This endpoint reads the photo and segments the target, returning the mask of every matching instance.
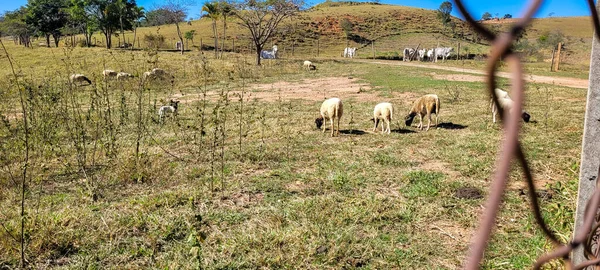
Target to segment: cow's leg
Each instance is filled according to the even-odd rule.
[[[376,132],[376,129],[378,125],[379,119],[375,118],[374,121],[374,125],[373,132]]]
[[[390,120],[388,120],[387,123],[387,129],[389,135],[391,133],[390,124]]]
[[[332,118],[334,117],[330,118],[331,128],[331,135],[333,138],[334,134],[334,130],[335,132],[334,125],[334,118]]]
[[[426,116],[428,116],[428,125],[426,129],[426,131],[428,131],[430,127],[431,121],[431,113],[430,113]]]
[[[419,123],[418,127],[421,131],[423,127],[422,124],[423,115],[419,114]]]

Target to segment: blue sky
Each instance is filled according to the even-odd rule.
[[[465,4],[476,19],[479,19],[484,12],[490,12],[493,16],[497,13],[501,16],[508,13],[516,17],[520,17],[523,3],[529,3],[529,1],[517,0],[465,0]],[[552,12],[554,17],[573,16],[585,16],[589,15],[586,2],[582,0],[577,1],[571,0],[546,0],[544,5],[535,17],[546,17]],[[429,9],[437,9],[443,0],[381,0],[380,3],[419,7]],[[27,3],[27,0],[0,0],[0,12],[9,10],[13,10]],[[188,13],[188,17],[197,18],[200,14],[200,7],[204,0],[196,0],[196,5],[191,8]],[[146,9],[150,9],[154,6],[163,2],[162,0],[137,0],[138,5],[144,6]],[[322,2],[322,0],[306,0],[310,4],[316,4]],[[452,15],[459,16],[455,7]]]

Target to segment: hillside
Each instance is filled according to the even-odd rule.
[[[357,3],[349,4],[331,3],[318,5],[302,12],[297,16],[283,23],[280,28],[280,32],[273,38],[273,43],[278,45],[282,53],[291,55],[292,45],[296,54],[316,56],[318,49],[319,56],[338,56],[346,45],[346,37],[340,25],[341,20],[347,19],[354,24],[349,45],[361,48],[368,47],[368,52],[358,54],[361,56],[372,55],[370,45],[371,41],[375,42],[374,50],[379,54],[399,53],[403,47],[416,47],[419,43],[421,47],[450,46],[460,41],[450,36],[436,17],[435,11],[401,6],[366,3]],[[181,26],[183,32],[195,30],[197,35],[189,45],[199,46],[201,42],[205,50],[214,48],[214,37],[211,26],[212,21],[208,18],[203,18]],[[234,19],[228,19],[226,36],[225,49],[230,50],[235,42],[236,50],[247,50],[250,43],[248,32],[239,26]],[[143,48],[147,46],[143,41],[145,35],[159,33],[166,38],[166,48],[172,49],[177,37],[174,25],[165,25],[157,27],[143,27],[138,29],[138,36]],[[466,24],[457,18],[453,18],[456,28],[456,32],[468,33]],[[486,52],[485,46],[474,44],[472,52]],[[222,40],[223,22],[218,21],[218,35]],[[102,44],[103,36],[97,33],[95,36],[99,46]],[[126,37],[129,41],[133,37],[133,33],[128,33]],[[357,9],[356,4],[362,6]],[[112,42],[118,43],[118,39]]]
[[[487,54],[489,47],[483,43],[474,43],[466,40],[473,40],[472,31],[465,22],[457,18],[452,18],[455,25],[455,36],[463,35],[463,39],[453,38],[449,28],[444,28],[437,18],[434,10],[370,3],[344,2],[330,2],[320,4],[302,12],[297,16],[283,23],[268,47],[277,44],[282,57],[339,57],[347,43],[347,39],[340,22],[346,19],[354,25],[349,37],[348,46],[359,48],[358,57],[364,58],[374,56],[395,59],[402,55],[402,48],[409,47],[431,48],[437,46],[451,46],[455,48],[461,45],[461,53],[478,54]],[[588,17],[573,17],[563,18],[552,18],[534,19],[527,31],[526,39],[534,44],[542,34],[559,31],[564,35],[565,49],[562,61],[564,68],[574,71],[587,71],[589,64],[589,54],[591,47],[592,27]],[[204,50],[212,50],[214,46],[214,36],[212,32],[212,21],[208,18],[203,18],[181,26],[183,32],[195,30],[196,35],[193,41],[189,41],[187,45],[197,48],[202,44]],[[230,18],[227,22],[225,51],[250,52],[251,45],[248,32],[237,24],[236,20]],[[164,25],[157,27],[143,27],[138,29],[137,38],[143,47],[149,47],[144,40],[145,35],[157,33],[164,36],[166,40],[163,49],[173,49],[177,38],[175,25]],[[543,62],[550,61],[552,49],[534,49],[539,52],[539,56],[531,58]],[[513,20],[486,21],[490,27],[499,27],[505,31]],[[223,21],[217,21],[220,48],[223,32]],[[95,36],[98,46],[102,46],[103,36],[98,33]],[[133,33],[127,33],[126,38],[130,44],[133,37]],[[119,43],[117,38],[114,43]]]

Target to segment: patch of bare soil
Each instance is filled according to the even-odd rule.
[[[258,84],[250,86],[250,90],[245,93],[245,100],[252,100],[256,99],[260,101],[274,102],[279,100],[286,101],[297,99],[313,101],[318,101],[332,97],[338,97],[342,99],[356,98],[362,101],[381,101],[382,99],[376,91],[369,91],[374,89],[367,83],[361,83],[359,78],[337,77],[325,77],[327,78],[308,79],[297,82],[291,82],[283,81],[266,84]],[[197,94],[190,94],[186,95],[176,94],[171,97],[176,98],[183,103],[188,103],[201,100],[201,96]],[[393,95],[401,100],[411,100],[417,97],[415,93],[405,92],[403,93],[396,93]],[[235,100],[239,98],[240,91],[230,91],[229,96],[230,100]],[[207,100],[215,100],[219,98],[218,93],[214,92],[207,93]]]
[[[242,191],[238,192],[232,194],[223,196],[217,204],[227,208],[235,209],[242,208],[247,208],[251,206],[255,205],[259,203],[264,199],[264,195],[259,192],[246,192]]]
[[[543,190],[547,188],[548,184],[551,184],[556,182],[556,180],[545,178],[535,178],[534,181],[534,187],[538,190]],[[515,181],[510,181],[508,187],[509,189],[516,190],[522,190],[527,189],[528,185],[527,184],[523,178],[519,178]]]
[[[483,195],[481,190],[477,188],[473,187],[464,187],[458,189],[454,192],[454,196],[457,198],[462,199],[478,199],[483,198]]]
[[[474,82],[483,82],[485,81],[485,77],[481,76],[477,76],[468,74],[441,74],[431,73],[433,79],[440,80],[453,81]]]
[[[467,243],[470,239],[471,233],[468,229],[464,228],[457,224],[455,224],[445,221],[440,220],[430,225],[431,231],[435,231],[444,236],[440,236],[450,238],[456,241],[458,241],[457,244],[463,244]]]
[[[421,163],[419,167],[421,170],[426,170],[440,172],[444,173],[451,177],[458,177],[461,175],[460,172],[453,170],[451,165],[448,163],[437,160],[424,160],[426,161],[421,161]]]
[[[307,190],[310,186],[300,181],[296,181],[286,185],[286,189],[291,192],[294,193],[301,193],[305,190]]]
[[[338,77],[329,77],[324,78],[310,79],[297,82],[290,82],[282,81],[269,84],[259,84],[251,86],[253,97],[263,101],[276,101],[281,97],[282,100],[302,99],[316,101],[331,97],[338,97],[344,99],[355,97],[364,100],[378,100],[377,93],[364,92],[373,89],[368,83],[360,83],[358,78]]]

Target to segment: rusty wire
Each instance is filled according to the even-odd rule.
[[[455,4],[468,23],[485,38],[492,43],[491,54],[486,68],[487,74],[487,88],[493,101],[498,109],[505,130],[502,150],[496,163],[496,168],[493,181],[490,188],[491,192],[486,203],[485,211],[481,219],[479,227],[473,239],[465,266],[466,269],[478,269],[495,222],[504,192],[512,158],[515,157],[521,166],[528,188],[531,207],[536,221],[546,236],[555,246],[555,250],[548,254],[542,256],[534,263],[534,269],[539,269],[546,263],[555,259],[563,259],[566,269],[582,269],[593,265],[600,266],[600,246],[593,253],[594,236],[600,229],[596,214],[600,204],[600,190],[597,183],[596,189],[586,206],[583,225],[579,231],[575,232],[573,239],[568,244],[562,244],[546,224],[542,216],[535,190],[532,174],[519,140],[520,120],[520,114],[509,114],[505,120],[504,111],[500,105],[495,94],[496,82],[495,74],[498,62],[503,59],[507,62],[512,73],[511,84],[514,111],[521,111],[523,105],[524,85],[522,64],[518,55],[512,51],[512,45],[518,35],[530,22],[544,0],[532,0],[526,8],[524,14],[511,28],[509,32],[496,35],[477,22],[466,9],[461,0],[455,0]],[[584,243],[585,256],[588,260],[575,267],[569,257],[570,252]],[[590,9],[596,37],[600,40],[600,22],[593,0],[586,0]]]

